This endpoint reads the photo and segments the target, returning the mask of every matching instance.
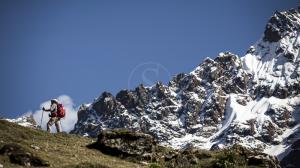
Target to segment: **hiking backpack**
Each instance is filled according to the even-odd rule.
[[[65,116],[65,110],[62,104],[58,104],[57,107],[57,117],[62,118],[66,117]]]

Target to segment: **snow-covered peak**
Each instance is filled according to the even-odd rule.
[[[251,46],[246,55],[241,58],[244,68],[247,73],[251,74],[253,83],[252,84],[253,91],[260,94],[258,96],[274,96],[283,98],[294,93],[286,94],[287,90],[295,90],[291,88],[297,87],[300,75],[300,12],[300,8],[297,8],[282,12],[276,12],[270,19],[266,26],[266,29],[262,38],[256,42],[255,46]],[[259,93],[263,92],[263,95]]]
[[[238,143],[248,147],[255,148],[279,155],[300,135],[299,129],[300,83],[300,29],[299,8],[283,12],[276,12],[267,24],[263,37],[249,49],[242,58],[230,52],[222,52],[215,59],[207,58],[190,73],[180,73],[171,80],[167,86],[159,83],[150,87],[139,86],[133,90],[122,90],[114,96],[106,91],[87,108],[80,108],[78,115],[78,120],[72,133],[95,137],[100,130],[118,128],[125,128],[139,131],[153,135],[160,144],[177,148],[184,148],[191,145],[207,149],[213,149],[217,146],[228,146]]]
[[[10,122],[15,123],[22,126],[27,127],[36,128],[38,127],[32,115],[30,116],[22,116],[18,118],[14,119],[3,119]]]

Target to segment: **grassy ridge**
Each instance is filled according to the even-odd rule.
[[[30,152],[39,157],[49,162],[51,167],[98,167],[102,168],[109,167],[124,168],[141,167],[145,166],[138,164],[107,155],[101,153],[100,151],[92,149],[88,149],[86,146],[96,140],[94,139],[72,135],[64,133],[54,134],[50,134],[44,131],[34,129],[30,128],[26,128],[13,123],[8,122],[0,119],[0,148],[6,144],[15,143],[21,145],[25,150]],[[22,167],[15,164],[11,164],[8,157],[4,155],[0,155],[0,163],[5,167]],[[41,149],[33,149],[37,147]]]

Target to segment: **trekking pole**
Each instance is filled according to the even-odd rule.
[[[43,117],[44,111],[43,109],[42,111],[42,115],[41,119],[40,128],[42,128]]]

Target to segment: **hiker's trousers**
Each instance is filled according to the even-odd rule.
[[[57,131],[57,132],[61,132],[60,122],[60,118],[56,117],[50,117],[50,118],[47,124],[47,130],[50,134],[51,130],[51,126],[54,124],[55,124]]]

